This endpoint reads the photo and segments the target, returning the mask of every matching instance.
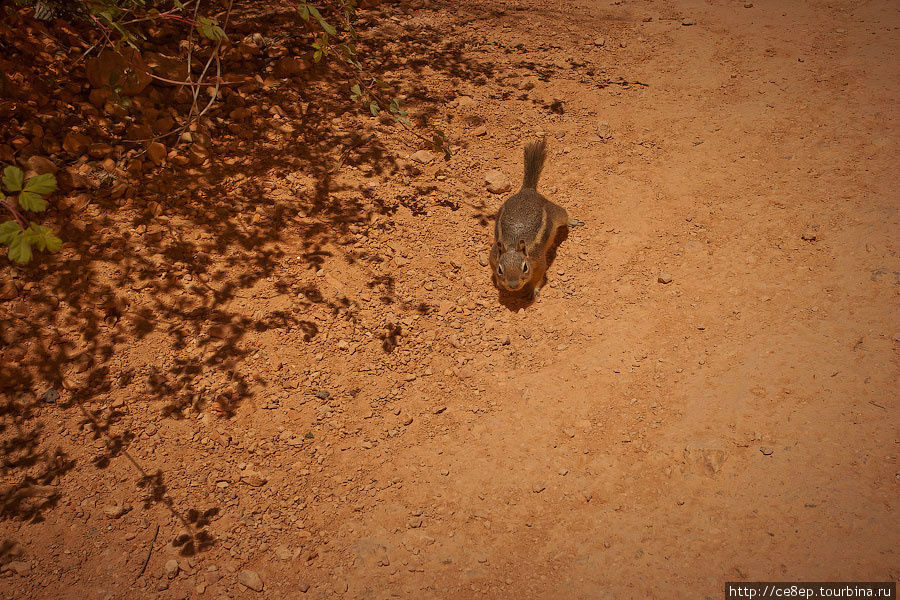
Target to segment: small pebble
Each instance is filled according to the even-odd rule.
[[[508,177],[502,172],[498,170],[491,170],[486,173],[484,177],[484,181],[489,192],[496,194],[505,193],[511,189],[511,183]]]
[[[545,488],[544,484],[540,483],[534,483],[532,487],[532,489],[534,493],[538,493],[542,492]]]
[[[103,510],[105,515],[110,518],[115,519],[120,517],[127,513],[131,508],[125,505],[117,504],[115,505],[111,505],[105,506]]]
[[[760,449],[761,453],[767,456],[772,455],[773,452],[773,448],[766,446],[761,446]]]
[[[263,590],[264,584],[259,574],[254,571],[246,570],[239,573],[238,582],[242,585],[254,591],[259,592]]]
[[[411,156],[411,159],[419,163],[423,164],[427,164],[433,161],[435,157],[432,153],[427,150],[419,150]]]
[[[29,573],[31,568],[29,564],[25,562],[21,561],[12,561],[3,566],[3,570],[10,570],[21,576],[25,575]]]
[[[666,273],[661,273],[658,277],[657,281],[660,283],[665,284],[671,283],[673,281],[673,277],[670,274]]]
[[[170,579],[174,579],[178,575],[180,568],[176,559],[169,559],[164,565],[164,569],[166,576]]]

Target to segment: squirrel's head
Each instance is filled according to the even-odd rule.
[[[522,289],[531,278],[532,272],[526,252],[524,239],[520,239],[515,248],[509,248],[500,241],[499,246],[500,255],[496,265],[495,274],[498,284],[507,290],[515,292]]]

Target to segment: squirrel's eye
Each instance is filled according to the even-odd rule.
[[[522,270],[524,274],[528,272],[528,266],[527,262],[523,262]]]
[[[501,266],[498,266],[498,267],[497,271],[499,275],[501,275],[503,274],[503,270]]]

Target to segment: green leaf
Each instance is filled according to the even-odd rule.
[[[217,19],[206,17],[198,17],[197,24],[197,29],[202,36],[214,41],[221,41],[227,39],[227,37],[224,31],[219,25]]]
[[[369,109],[373,117],[378,115],[380,111],[380,107],[376,101],[371,101],[369,104]]]
[[[320,26],[324,31],[330,35],[336,35],[337,31],[333,26],[326,22],[317,8],[311,5],[306,5],[307,10],[312,17],[316,19]],[[302,17],[302,10],[301,15]]]
[[[318,19],[319,24],[324,31],[330,35],[333,36],[337,34],[337,30],[331,25],[322,19]]]
[[[51,173],[46,173],[29,178],[24,187],[24,191],[44,195],[48,195],[57,189],[57,178]]]
[[[46,210],[47,206],[46,200],[39,194],[28,191],[24,191],[19,194],[18,201],[19,205],[24,209],[34,212],[42,212]]]
[[[62,240],[57,237],[49,234],[46,238],[46,249],[52,252],[56,252],[60,250],[62,245]]]
[[[0,243],[8,245],[17,237],[22,234],[22,227],[15,221],[10,220],[0,224]]]
[[[310,7],[304,2],[298,6],[298,11],[299,9],[300,16],[303,20],[308,22],[310,18]]]
[[[20,235],[9,244],[8,255],[9,259],[20,264],[28,263],[32,257],[32,252],[30,243],[26,240],[24,235]]]
[[[25,239],[32,245],[36,247],[40,250],[49,250],[53,252],[57,251],[61,248],[62,242],[60,239],[54,236],[49,228],[32,222],[30,226],[25,232]]]
[[[24,173],[20,168],[9,165],[3,171],[2,182],[7,191],[12,192],[21,190],[24,179]]]
[[[173,2],[176,8],[183,10],[185,8],[184,7],[183,3],[179,0],[173,0]]]
[[[318,63],[321,59],[323,55],[323,54],[322,50],[316,50],[313,57],[314,58],[314,62]]]

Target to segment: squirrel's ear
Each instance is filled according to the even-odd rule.
[[[524,239],[520,238],[518,241],[517,246],[517,251],[523,253],[525,252],[526,248],[526,244]]]

